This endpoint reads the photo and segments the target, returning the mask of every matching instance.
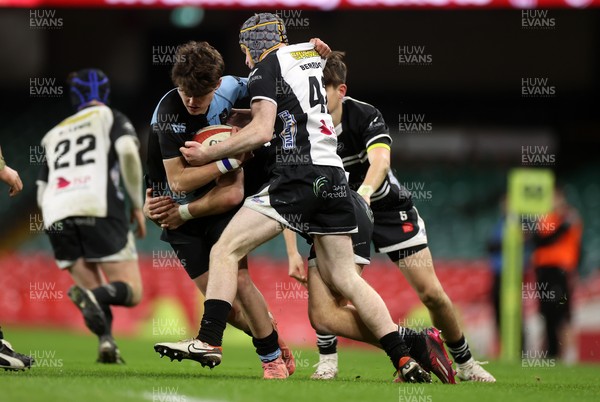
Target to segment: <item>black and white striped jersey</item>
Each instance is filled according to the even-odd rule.
[[[47,133],[40,142],[45,150],[46,163],[40,173],[39,180],[48,183],[42,198],[42,211],[46,228],[64,218],[77,216],[126,219],[124,195],[120,187],[120,171],[117,154],[114,145],[118,138],[127,135],[134,137],[138,141],[134,128],[128,118],[121,113],[104,105],[85,108],[64,120]]]
[[[342,101],[342,122],[335,128],[338,141],[337,153],[341,157],[345,169],[349,174],[349,186],[356,191],[363,182],[370,166],[367,153],[370,148],[379,144],[391,145],[392,141],[389,130],[380,111],[370,104],[346,96]],[[380,187],[371,195],[371,208],[376,209],[392,204],[396,205],[400,202],[408,208],[412,207],[411,193],[401,185],[391,171],[390,171]]]
[[[269,148],[269,171],[277,167],[304,165],[322,165],[342,168],[341,158],[336,154],[337,140],[331,117],[326,109],[326,94],[323,82],[322,60],[310,42],[282,47],[266,56],[249,74],[248,85],[251,101],[266,100],[277,104],[277,116],[272,139]]]

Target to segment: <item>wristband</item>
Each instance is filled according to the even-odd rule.
[[[218,168],[220,172],[224,174],[236,169],[239,168],[239,164],[237,160],[235,159],[229,158],[225,158],[221,160],[216,162]]]
[[[361,185],[357,191],[358,194],[362,196],[370,197],[374,192],[373,187],[369,185]]]
[[[180,205],[178,209],[179,213],[180,216],[182,220],[186,221],[190,220],[194,218],[189,211],[189,204],[182,204],[184,205]]]

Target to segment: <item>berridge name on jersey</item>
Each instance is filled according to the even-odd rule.
[[[277,104],[277,116],[273,138],[269,151],[271,167],[279,166],[308,164],[343,167],[340,157],[336,154],[337,140],[331,117],[327,112],[326,103],[326,94],[323,82],[322,59],[309,42],[295,45],[285,46],[266,56],[250,73],[248,86],[252,101],[257,100],[266,100]]]
[[[45,228],[49,227],[55,222],[70,216],[80,216],[103,217],[107,216],[107,183],[108,177],[107,154],[111,144],[109,133],[113,122],[113,114],[109,107],[103,106],[95,106],[84,109],[61,122],[44,136],[41,143],[45,149],[48,168],[48,185],[43,196],[42,207]]]

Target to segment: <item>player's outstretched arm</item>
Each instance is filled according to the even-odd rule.
[[[367,152],[370,165],[367,171],[364,181],[357,191],[370,206],[370,197],[373,193],[376,190],[380,187],[390,170],[390,150],[388,144],[377,144]]]
[[[252,114],[252,120],[236,134],[225,140],[209,147],[204,147],[196,141],[189,141],[185,142],[185,147],[181,147],[180,151],[190,165],[195,166],[200,166],[212,161],[217,160],[235,155],[241,155],[258,148],[272,139],[273,131],[277,110],[276,104],[270,101],[260,99],[252,102],[251,106]]]

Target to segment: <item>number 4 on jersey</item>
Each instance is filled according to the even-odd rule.
[[[323,83],[318,81],[317,77],[309,76],[309,89],[310,87],[309,100],[310,106],[313,107],[320,105],[320,113],[326,113],[325,99],[321,91],[324,87]]]

